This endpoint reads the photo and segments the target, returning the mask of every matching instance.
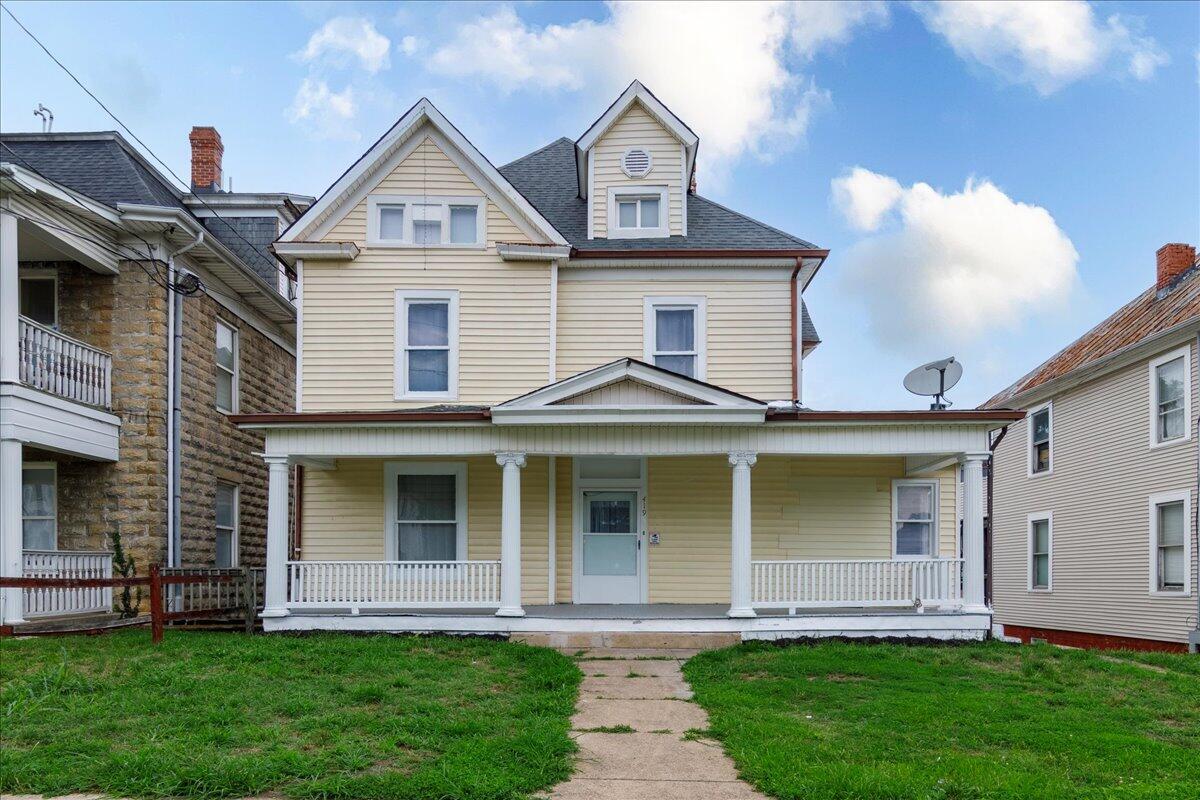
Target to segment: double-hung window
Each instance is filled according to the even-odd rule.
[[[230,568],[238,566],[238,511],[239,489],[233,484],[218,482],[216,486],[215,501],[215,524],[214,528],[215,544],[215,567],[220,568]]]
[[[458,336],[458,291],[440,291],[402,290],[396,292],[396,315],[395,396],[397,400],[457,399]]]
[[[25,463],[22,470],[22,492],[21,501],[22,523],[22,545],[25,550],[57,550],[57,497],[56,466],[52,463]]]
[[[1185,594],[1189,593],[1190,537],[1190,495],[1188,490],[1158,494],[1151,497],[1149,502],[1150,522],[1150,591],[1154,594]]]
[[[1030,412],[1029,417],[1029,439],[1028,468],[1030,476],[1048,473],[1052,470],[1052,407],[1049,403]]]
[[[608,238],[656,238],[668,236],[667,216],[668,212],[668,191],[664,186],[623,185],[619,187],[610,187],[608,202],[609,215]]]
[[[1187,347],[1166,354],[1150,362],[1151,425],[1151,445],[1156,446],[1190,438],[1190,353]]]
[[[486,240],[486,200],[482,197],[453,197],[386,195],[371,195],[368,199],[368,244],[373,246],[434,248],[441,247],[482,247]]]
[[[216,325],[214,358],[215,362],[215,404],[217,409],[229,413],[236,413],[238,409],[239,375],[238,333],[236,329],[225,323],[218,321]]]
[[[706,331],[705,327],[706,301],[705,297],[646,297],[644,301],[644,360],[661,368],[700,380],[706,379]]]
[[[937,556],[937,517],[938,481],[905,479],[893,481],[893,554],[896,559],[931,558]]]
[[[450,561],[466,559],[466,466],[460,463],[413,462],[388,464],[385,470],[385,501],[388,511],[387,551],[389,560],[408,561]]]
[[[1050,514],[1032,514],[1028,519],[1029,551],[1029,571],[1028,588],[1032,591],[1047,591],[1051,590],[1052,548],[1052,518]]]

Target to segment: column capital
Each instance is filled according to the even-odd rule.
[[[731,467],[743,466],[752,467],[756,464],[757,458],[757,453],[750,451],[734,451],[729,453],[728,458],[729,463]]]
[[[287,466],[289,462],[289,455],[265,454],[261,454],[264,461],[268,466],[279,465]]]
[[[989,460],[992,454],[988,451],[982,451],[978,452],[966,452],[958,454],[958,459],[959,463],[977,462],[981,462]]]
[[[498,465],[503,467],[512,464],[519,468],[524,468],[526,465],[526,453],[522,452],[508,451],[502,451],[495,454]]]

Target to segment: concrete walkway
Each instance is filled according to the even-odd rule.
[[[548,795],[555,800],[741,800],[765,797],[738,779],[734,765],[715,741],[684,739],[686,731],[708,729],[707,713],[691,699],[692,693],[681,673],[681,662],[694,653],[676,650],[596,650],[584,652],[577,664],[585,675],[572,725],[580,750],[575,774]],[[628,726],[634,732],[616,733],[602,730]]]

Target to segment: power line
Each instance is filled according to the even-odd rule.
[[[183,187],[185,192],[195,198],[216,218],[225,223],[229,230],[251,248],[257,251],[257,246],[251,242],[227,220],[219,215],[201,196],[190,189],[190,182],[185,182],[141,139],[118,117],[61,62],[15,15],[7,5],[0,4],[0,6],[13,20],[47,55],[59,67],[127,133],[168,173]],[[286,268],[276,263],[275,270],[291,278]]]

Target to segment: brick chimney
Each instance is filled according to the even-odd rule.
[[[1160,291],[1170,285],[1176,278],[1196,265],[1196,246],[1180,243],[1168,243],[1157,250],[1157,277],[1156,286]]]
[[[191,183],[194,191],[221,191],[223,146],[220,135],[215,128],[208,126],[194,126],[189,136],[191,147]]]

